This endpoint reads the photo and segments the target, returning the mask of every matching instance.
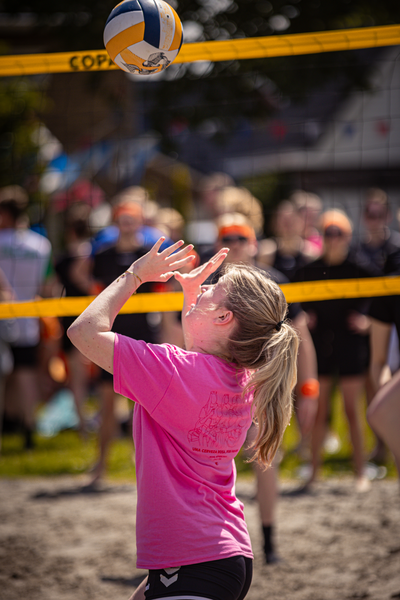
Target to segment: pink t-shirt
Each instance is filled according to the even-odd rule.
[[[170,345],[153,345],[116,334],[114,352],[114,391],[136,401],[133,420],[133,435],[135,444],[138,500],[137,505],[137,567],[147,569],[174,567],[241,555],[252,558],[251,544],[244,518],[243,505],[235,496],[236,469],[233,459],[243,444],[252,419],[251,408],[252,396],[242,399],[242,388],[246,375],[238,373],[234,366],[212,355],[186,351]]]

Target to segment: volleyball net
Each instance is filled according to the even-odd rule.
[[[400,25],[395,25],[315,33],[190,43],[184,44],[173,67],[177,69],[182,65],[208,64],[223,61],[237,61],[253,59],[274,59],[314,54],[384,48],[385,52],[371,58],[375,63],[368,89],[357,89],[343,106],[332,106],[332,115],[323,122],[322,117],[313,115],[312,101],[305,112],[289,114],[282,112],[255,131],[255,145],[246,156],[238,152],[225,159],[226,170],[237,174],[241,185],[252,187],[256,196],[267,172],[267,185],[276,188],[274,194],[285,199],[285,172],[298,173],[291,179],[299,188],[311,186],[317,189],[330,207],[336,206],[345,209],[355,224],[354,237],[360,235],[362,196],[360,190],[351,193],[349,179],[359,177],[359,168],[377,167],[380,171],[374,186],[388,188],[393,193],[392,208],[397,208],[399,184],[394,172],[400,163]],[[43,88],[43,99],[50,74],[108,71],[117,69],[104,50],[6,56],[0,56],[0,81],[4,83],[10,78],[34,79],[39,96]],[[313,301],[337,298],[372,297],[400,293],[400,277],[379,278],[287,284],[281,286],[289,302]],[[35,316],[72,316],[80,314],[93,298],[62,298],[0,304],[0,319]],[[171,293],[139,294],[130,299],[123,309],[124,313],[180,311],[183,303],[183,294]],[[210,117],[201,134],[205,138],[218,127],[218,117],[212,118],[217,100],[205,107],[210,111]],[[275,151],[264,152],[259,138],[268,135]],[[245,125],[237,135],[245,140],[254,133],[254,126]],[[284,142],[292,136],[293,140],[300,132],[306,141],[303,146]],[[344,91],[327,87],[324,98],[341,95]],[[180,136],[186,126],[178,119],[174,126]],[[347,175],[339,186],[335,174],[347,171]],[[75,107],[72,101],[68,118],[72,120]],[[10,142],[10,148],[20,141],[15,137]],[[80,167],[74,164],[65,175]],[[18,107],[18,85],[16,91],[16,111]],[[267,219],[270,215],[268,206],[264,212]],[[174,115],[180,107],[174,106]],[[98,152],[93,149],[92,157]],[[238,101],[232,97],[232,104]]]
[[[204,61],[224,61],[279,57],[370,48],[385,47],[400,44],[400,25],[358,28],[308,34],[297,34],[229,40],[198,42],[183,45],[181,50],[174,62],[176,64]],[[20,76],[96,70],[117,70],[118,68],[112,61],[105,50],[52,53],[45,54],[4,56],[0,57],[0,76]]]

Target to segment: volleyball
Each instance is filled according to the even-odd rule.
[[[175,59],[181,47],[183,38],[182,24],[175,10],[165,0],[123,0],[112,10],[106,23],[104,31],[104,45],[112,61],[125,72],[145,75],[160,72],[167,68]]]

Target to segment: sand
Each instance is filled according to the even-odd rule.
[[[134,485],[105,483],[100,491],[88,493],[82,487],[85,480],[79,477],[2,479],[0,485],[0,600],[32,599],[37,600],[127,600],[146,573],[135,568],[135,510],[136,494]],[[245,505],[246,516],[255,554],[253,583],[247,598],[251,600],[331,600],[356,599],[387,600],[400,597],[400,498],[398,482],[394,480],[373,481],[370,492],[357,494],[351,478],[327,480],[319,483],[311,494],[296,494],[296,483],[282,482],[277,518],[277,540],[282,563],[266,566],[263,561],[257,505],[253,498],[254,482],[247,480],[238,482],[238,493]]]

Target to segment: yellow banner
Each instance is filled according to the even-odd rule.
[[[291,303],[295,302],[318,301],[333,299],[373,297],[400,294],[400,277],[384,277],[380,278],[333,280],[284,284],[280,286],[284,293],[287,301]],[[94,296],[53,299],[45,299],[26,302],[4,303],[0,304],[0,319],[5,319],[25,317],[66,316],[78,316],[91,303]],[[131,297],[120,312],[124,314],[137,313],[181,311],[183,304],[183,294],[179,292],[171,292],[167,293],[138,294]]]
[[[201,42],[184,44],[174,63],[184,63],[198,61],[223,61],[298,55],[396,45],[400,45],[400,25],[390,25],[377,27],[350,29],[314,33],[283,35],[253,38]],[[105,50],[5,56],[0,57],[0,76],[18,76],[53,73],[109,70],[118,68],[110,59]]]

